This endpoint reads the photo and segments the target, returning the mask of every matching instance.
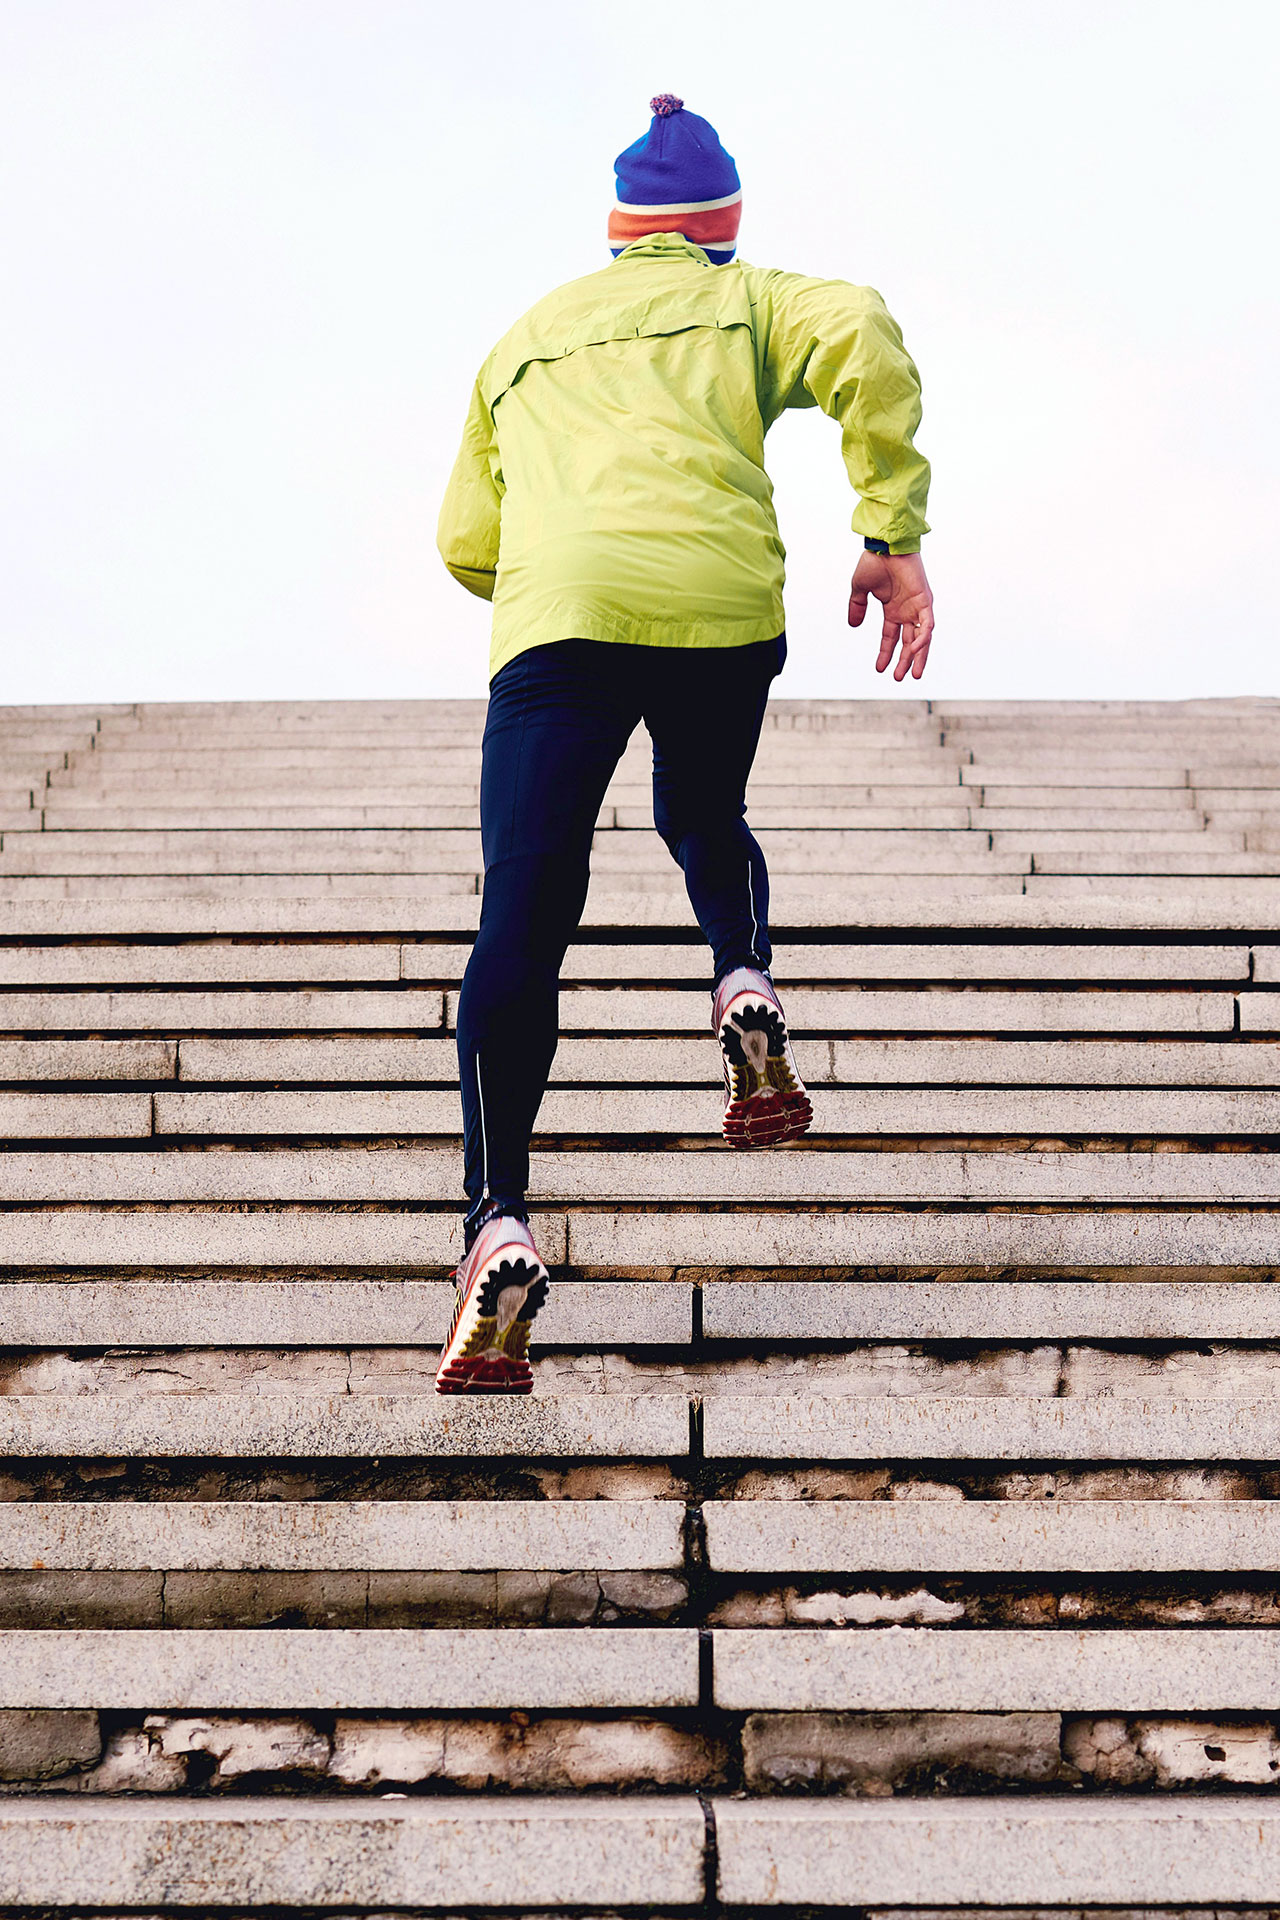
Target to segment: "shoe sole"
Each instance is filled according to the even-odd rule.
[[[805,1134],[812,1123],[813,1114],[811,1102],[803,1090],[793,1093],[781,1093],[771,1088],[757,1092],[743,1100],[733,1102],[726,1108],[722,1123],[722,1136],[729,1145],[742,1150],[775,1146]]]
[[[725,1064],[728,1099],[720,1129],[726,1143],[741,1150],[776,1146],[803,1135],[812,1123],[813,1112],[810,1098],[789,1061],[789,1037],[781,1011],[760,996],[748,993],[737,996],[724,1013],[717,1034]],[[749,1017],[746,1024],[734,1017],[740,1014],[768,1016],[762,1023]]]
[[[526,1253],[513,1258],[498,1257],[474,1286],[446,1346],[436,1377],[437,1393],[529,1394],[533,1387],[533,1375],[527,1356],[531,1325],[549,1293],[549,1276],[540,1262]]]

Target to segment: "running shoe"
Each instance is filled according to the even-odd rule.
[[[769,977],[755,969],[739,968],[728,974],[720,983],[714,998],[713,1029],[720,1043],[724,1069],[726,1104],[722,1125],[723,1138],[732,1146],[748,1149],[775,1145],[805,1134],[812,1121],[812,1106],[797,1069],[781,1005]]]
[[[518,1218],[499,1214],[483,1226],[454,1277],[457,1298],[436,1378],[438,1393],[530,1393],[534,1376],[527,1357],[530,1327],[549,1290],[549,1275],[539,1257],[529,1227]]]

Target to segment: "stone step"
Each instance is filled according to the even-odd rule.
[[[145,1093],[50,1093],[0,1092],[0,1137],[10,1139],[60,1138],[71,1139],[146,1138],[152,1134],[152,1095]]]
[[[1184,935],[1201,930],[1220,940],[1235,932],[1251,936],[1280,931],[1280,892],[1268,881],[1192,879],[1173,890],[1156,880],[1107,879],[1108,892],[1067,876],[967,879],[949,887],[939,880],[862,887],[854,875],[839,888],[802,886],[797,876],[784,877],[772,913],[775,932],[838,930],[848,935],[866,930],[1018,933],[1080,931]],[[254,935],[301,937],[400,933],[408,937],[475,931],[480,900],[416,885],[411,898],[390,875],[379,890],[323,896],[301,875],[287,893],[262,893],[253,877],[211,877],[183,893],[177,881],[160,877],[124,885],[64,880],[10,881],[0,905],[0,939],[221,937]],[[625,893],[598,886],[589,891],[582,925],[585,934],[646,929],[691,938],[696,928],[687,901],[672,893],[652,896],[632,883]],[[99,891],[74,897],[67,889],[89,886]]]
[[[527,1400],[441,1402],[426,1376],[416,1394],[291,1394],[287,1392],[107,1392],[10,1394],[0,1401],[0,1444],[10,1459],[385,1459],[556,1459],[678,1459],[690,1451],[688,1394],[536,1394]],[[979,1461],[1272,1461],[1280,1456],[1280,1389],[1260,1400],[1190,1400],[1136,1392],[1059,1401],[1016,1394],[855,1396],[780,1392],[716,1392],[716,1380],[707,1380],[702,1415],[707,1459],[771,1459]]]
[[[674,1569],[683,1565],[684,1503],[676,1500],[586,1500],[523,1501],[345,1500],[289,1501],[0,1502],[0,1567],[87,1570],[470,1570],[505,1569],[627,1571]]]
[[[1027,1797],[885,1799],[848,1802],[761,1799],[715,1800],[719,1897],[729,1910],[843,1905],[854,1887],[860,1907],[889,1906],[896,1916],[922,1909],[934,1920],[955,1908],[1044,1912],[1076,1904],[1151,1909],[1170,1915],[1170,1904],[1274,1903],[1280,1883],[1280,1814],[1252,1796]]]
[[[468,1398],[437,1395],[426,1381],[422,1392],[401,1394],[181,1393],[10,1394],[0,1399],[0,1453],[10,1458],[313,1458],[682,1457],[689,1449],[689,1397],[685,1394],[580,1393]],[[1248,1418],[1242,1410],[1232,1410],[1233,1419]],[[1225,1431],[1217,1444],[1231,1448]]]
[[[120,991],[0,993],[0,1031],[13,1032],[131,1029],[156,1033],[223,1028],[244,1029],[373,1028],[438,1029],[443,1025],[444,1000],[439,991],[411,989],[395,991],[335,992],[138,992]]]
[[[788,1025],[831,1033],[890,1031],[1231,1033],[1237,1001],[1231,993],[1024,989],[1013,991],[799,990],[787,992]],[[273,990],[188,992],[119,990],[0,992],[0,1031],[11,1033],[129,1030],[165,1034],[228,1028],[284,1031],[370,1028],[418,1031],[456,1027],[458,994],[405,986],[395,991],[326,989],[323,982],[313,991]],[[570,987],[560,995],[561,1032],[705,1032],[709,1024],[707,988],[598,989]],[[1280,1027],[1280,994],[1263,991],[1240,994],[1241,1026],[1246,1031],[1273,1031]]]
[[[1235,999],[1228,993],[1189,992],[1179,993],[1110,992],[1088,989],[1058,992],[1029,989],[1013,992],[853,990],[846,992],[801,989],[787,993],[787,1024],[798,1031],[867,1032],[882,1030],[933,1032],[1230,1032],[1235,1022]],[[699,1032],[707,1025],[706,991],[569,988],[560,995],[560,1031]],[[1280,1025],[1280,994],[1241,995],[1241,1005],[1269,1018],[1270,1028]],[[451,1031],[457,1024],[457,994],[447,994],[446,1023]],[[0,995],[0,1023],[8,1023],[7,1009],[17,996]],[[421,1027],[435,1023],[423,1018],[413,1023]],[[35,1026],[37,1020],[24,1020],[14,1025]],[[1271,1030],[1259,1024],[1249,1030]]]
[[[0,948],[0,986],[41,988],[246,983],[375,982],[401,979],[459,985],[472,948],[457,942],[189,942],[161,945],[73,945]],[[954,980],[1063,981],[1075,986],[1100,981],[1249,981],[1251,952],[1247,946],[985,944],[791,941],[775,946],[772,971],[778,981]],[[701,941],[680,943],[579,943],[569,948],[561,975],[567,983],[605,979],[702,982],[711,969],[708,950]],[[1280,947],[1261,945],[1255,951],[1255,978],[1280,980]]]
[[[702,1287],[702,1335],[704,1340],[755,1341],[1044,1341],[1096,1339],[1124,1341],[1270,1341],[1280,1339],[1280,1300],[1271,1282],[1120,1281],[1001,1281],[994,1295],[990,1286],[949,1281],[752,1279],[712,1280]]]
[[[401,946],[395,942],[252,944],[195,942],[168,946],[62,946],[35,948],[0,947],[0,987],[131,987],[184,984],[381,982],[398,981],[401,976]],[[1190,975],[1186,978],[1240,978],[1238,973]],[[450,946],[449,954],[469,951]],[[1247,978],[1247,949],[1236,949],[1244,955]],[[1217,965],[1212,955],[1202,965]],[[1199,950],[1187,948],[1189,959]]]
[[[1060,1042],[974,1039],[884,1039],[809,1041],[796,1041],[797,1062],[807,1082],[886,1088],[886,1084],[957,1086],[935,1110],[948,1130],[961,1112],[989,1112],[958,1104],[1004,1086],[1099,1087],[1107,1094],[1125,1086],[1252,1088],[1265,1100],[1280,1084],[1280,1046],[1263,1041],[1242,1045],[1207,1042],[1096,1039]],[[47,1049],[51,1067],[74,1063],[71,1048],[152,1045],[179,1051],[181,1080],[200,1082],[390,1083],[416,1081],[453,1085],[457,1069],[453,1039],[313,1037],[294,1039],[183,1038],[180,1042],[0,1042],[0,1067],[9,1078],[4,1062],[42,1064]],[[695,1082],[708,1088],[719,1085],[719,1063],[711,1039],[637,1038],[620,1035],[596,1039],[562,1038],[552,1070],[553,1084],[657,1086]],[[902,1110],[888,1091],[878,1092],[865,1111],[888,1131],[887,1118]],[[1084,1103],[1051,1111],[1114,1113],[1114,1109],[1084,1109]],[[1132,1109],[1146,1131],[1152,1109],[1140,1106]],[[33,1050],[27,1055],[10,1054],[17,1046]],[[1241,1110],[1269,1114],[1270,1107]],[[1046,1111],[1032,1105],[1017,1112]]]
[[[703,1342],[1047,1342],[1097,1340],[1226,1343],[1280,1339],[1280,1302],[1271,1282],[1002,1281],[993,1297],[989,1286],[950,1281],[753,1279],[711,1280],[701,1288]],[[69,1351],[79,1348],[288,1348],[435,1347],[443,1337],[454,1297],[447,1281],[256,1278],[251,1280],[171,1279],[7,1281],[0,1289],[0,1347]],[[688,1282],[556,1281],[537,1324],[537,1348],[686,1345],[692,1340],[692,1288]],[[1234,1378],[1224,1359],[1219,1372],[1225,1385]]]
[[[670,1273],[685,1268],[825,1268],[830,1266],[932,1268],[959,1274],[995,1270],[1013,1277],[1038,1271],[1192,1269],[1193,1273],[1275,1271],[1276,1220],[1270,1212],[1147,1211],[1029,1213],[696,1213],[574,1213],[569,1222],[569,1263],[584,1270]],[[29,1264],[38,1264],[41,1234],[50,1235],[49,1254],[73,1215],[32,1215],[34,1230],[13,1245],[36,1245]],[[104,1239],[124,1216],[99,1216],[94,1224]],[[66,1254],[40,1264],[75,1265]],[[87,1244],[68,1230],[66,1248]],[[123,1250],[130,1243],[124,1231],[114,1243]]]
[[[711,1459],[844,1460],[892,1459],[1024,1461],[1055,1460],[1273,1460],[1280,1454],[1280,1397],[1243,1403],[1217,1398],[1200,1400],[1120,1395],[1058,1400],[1012,1395],[977,1396],[907,1395],[879,1398],[775,1392],[769,1395],[708,1393],[703,1408],[706,1454]]]
[[[1276,1217],[1268,1211],[1151,1211],[1051,1213],[781,1212],[575,1212],[567,1223],[569,1265],[588,1273],[672,1273],[680,1269],[873,1267],[940,1268],[955,1272],[1179,1269],[1250,1273],[1275,1269]],[[0,1215],[0,1268],[325,1268],[440,1269],[461,1257],[459,1221],[445,1213],[190,1210],[124,1211],[28,1209]],[[550,1267],[565,1260],[566,1215],[539,1211],[533,1224],[542,1256]]]
[[[1260,1136],[1280,1133],[1280,1092],[1086,1091],[839,1089],[822,1085],[833,1076],[820,1042],[797,1050],[800,1069],[810,1089],[823,1089],[809,1138],[887,1136],[1000,1136],[1047,1141],[1073,1136],[1186,1137]],[[156,1093],[153,1131],[162,1139],[357,1136],[396,1138],[457,1136],[462,1125],[458,1093],[450,1091]],[[551,1087],[540,1108],[536,1137],[655,1138],[666,1134],[719,1140],[724,1096],[708,1083],[698,1091],[674,1089],[571,1091]],[[636,1042],[628,1049],[636,1080],[667,1077],[669,1056]],[[11,1137],[37,1137],[44,1127],[32,1095],[16,1117]],[[701,1050],[682,1077],[711,1082],[705,1043],[688,1042]],[[599,1079],[627,1079],[623,1063],[606,1062]],[[750,1172],[725,1178],[770,1180],[753,1158]],[[562,1062],[560,1077],[573,1077],[584,1063]],[[66,1138],[66,1119],[54,1108],[54,1125]],[[928,1187],[932,1166],[920,1178]]]
[[[255,1276],[252,1280],[9,1280],[0,1286],[0,1348],[72,1350],[85,1347],[293,1349],[406,1346],[436,1348],[444,1338],[455,1296],[452,1284],[444,1280],[318,1279],[274,1280]],[[693,1335],[693,1290],[687,1283],[669,1282],[657,1286],[626,1282],[557,1280],[537,1321],[537,1347],[687,1345]],[[1264,1338],[1270,1302],[1265,1289],[1255,1289],[1263,1296],[1249,1312]],[[1178,1330],[1190,1338],[1210,1327],[1207,1309]],[[1232,1338],[1230,1321],[1219,1338]]]
[[[1154,1204],[1180,1203],[1280,1205],[1280,1154],[1165,1152],[815,1152],[796,1147],[785,1153],[614,1151],[538,1152],[532,1157],[530,1191],[546,1202],[639,1201],[656,1205],[724,1201],[753,1206],[773,1202],[814,1207],[826,1202]],[[311,1150],[224,1152],[0,1152],[0,1206],[121,1204],[350,1203],[453,1202],[460,1172],[457,1150],[316,1148]]]
[[[714,1699],[726,1711],[1159,1713],[1242,1712],[1257,1714],[1280,1711],[1280,1634],[1273,1630],[1084,1630],[1024,1628],[1016,1631],[942,1632],[931,1629],[834,1630],[714,1631]],[[56,1704],[78,1705],[55,1680]],[[32,1659],[32,1694],[44,1684]]]
[[[0,1630],[0,1709],[183,1709],[415,1711],[461,1708],[509,1710],[514,1700],[525,1710],[552,1708],[676,1708],[697,1705],[699,1696],[699,1648],[696,1628],[612,1628],[607,1632],[569,1628],[276,1630]],[[1239,1672],[1258,1674],[1261,1664],[1245,1646]],[[1268,1641],[1271,1636],[1236,1635],[1227,1639]]]
[[[1209,848],[1198,851],[1130,851],[1122,849],[1113,854],[1100,847],[1097,851],[1047,850],[1027,849],[1034,857],[1035,872],[1063,876],[1094,874],[1105,877],[1111,874],[1158,877],[1209,876],[1217,879],[1280,876],[1280,852],[1226,852]],[[1012,862],[1023,856],[1019,851],[990,854],[991,861]],[[1012,867],[1001,865],[995,871],[1013,871]]]
[[[1273,1572],[1280,1569],[1280,1504],[1269,1500],[937,1499],[890,1502],[868,1499],[707,1501],[704,1507],[709,1565],[717,1573],[909,1575],[949,1572],[995,1574],[1004,1578],[1062,1572],[1144,1574]]]
[[[698,1704],[698,1634],[694,1628],[612,1628],[606,1632],[591,1629],[103,1630],[0,1630],[0,1710],[403,1710],[543,1708],[674,1708]],[[845,1630],[714,1630],[714,1701],[725,1711],[1273,1713],[1280,1709],[1280,1635],[1274,1630],[1036,1630],[960,1632]]]
[[[44,1795],[0,1800],[0,1902],[13,1907],[49,1909],[290,1909],[363,1911],[581,1906],[646,1908],[698,1903],[703,1894],[705,1826],[702,1808],[693,1796],[490,1797],[469,1795],[375,1801],[337,1797],[209,1800]]]

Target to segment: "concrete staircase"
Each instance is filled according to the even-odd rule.
[[[649,812],[643,742],[630,748],[602,812],[588,916],[567,968],[562,1044],[535,1154],[536,1231],[556,1274],[531,1402],[438,1400],[431,1388],[456,1251],[457,1110],[451,1032],[480,883],[475,801],[482,707],[462,702],[6,709],[0,728],[0,1909],[24,1915],[843,1912],[933,1919],[962,1910],[1267,1910],[1280,1906],[1280,1067],[1280,702],[1032,706],[902,701],[774,703],[751,804],[773,868],[777,971],[819,1117],[810,1140],[772,1156],[723,1151],[702,946]]]

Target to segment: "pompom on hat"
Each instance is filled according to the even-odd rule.
[[[672,94],[659,94],[650,103],[653,118],[649,130],[616,159],[616,203],[609,220],[608,241],[615,257],[634,241],[655,232],[679,232],[706,252],[713,265],[728,264],[735,251],[741,212],[741,185],[733,158],[724,151],[716,131],[707,121],[685,109],[682,99]]]

